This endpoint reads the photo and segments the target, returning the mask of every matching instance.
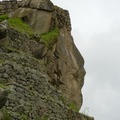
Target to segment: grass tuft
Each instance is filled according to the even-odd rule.
[[[8,14],[3,14],[5,15],[0,15],[0,22],[5,21],[3,20],[9,19]]]
[[[33,31],[28,24],[24,23],[20,18],[12,18],[8,19],[8,22],[10,26],[11,27],[19,31],[20,32],[24,33],[33,34],[34,32]]]
[[[59,34],[59,30],[56,26],[54,29],[46,33],[43,33],[41,37],[42,41],[44,42],[47,47],[51,49],[54,44],[57,40],[57,37],[58,39],[60,32]]]

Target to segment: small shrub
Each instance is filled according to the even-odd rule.
[[[59,34],[59,30],[56,26],[54,29],[46,33],[42,34],[41,38],[43,42],[44,42],[47,47],[51,49],[54,44],[57,40],[58,37],[60,33]]]
[[[0,15],[0,22],[1,22],[9,18],[8,15],[9,14],[3,14],[5,15]]]
[[[20,32],[24,33],[33,34],[34,32],[33,31],[28,24],[24,23],[20,18],[11,18],[7,20],[9,21],[8,22],[11,27],[19,31]]]

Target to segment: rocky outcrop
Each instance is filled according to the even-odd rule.
[[[51,12],[50,11],[52,12],[53,10],[54,12],[54,7],[53,3],[49,0],[38,0],[40,1],[36,0],[23,0],[25,1],[21,2],[20,6],[23,7],[35,9],[42,10]]]
[[[82,103],[82,95],[81,90],[84,83],[84,77],[85,73],[84,66],[84,62],[83,58],[74,44],[73,39],[71,35],[71,26],[70,19],[68,11],[53,5],[49,0],[25,0],[20,3],[20,7],[13,12],[9,14],[10,19],[14,19],[18,18],[29,25],[32,29],[34,33],[23,32],[17,29],[10,25],[9,20],[3,21],[0,25],[0,91],[2,96],[3,91],[11,91],[5,96],[3,104],[0,103],[1,109],[0,115],[2,116],[0,120],[5,120],[6,115],[13,120],[34,120],[38,119],[43,120],[43,119],[58,120],[93,120],[93,118],[77,113],[81,107]]]
[[[23,21],[27,23],[32,27],[35,32],[39,34],[47,32],[52,29],[56,26],[60,28],[66,27],[68,31],[71,31],[71,26],[69,14],[67,10],[64,10],[58,7],[53,5],[49,0],[25,0],[19,5],[22,6],[13,13],[15,14],[12,14],[12,17],[18,17],[22,18]]]
[[[52,10],[47,9],[50,12],[46,12],[46,7],[47,8],[53,8],[53,4],[48,0],[44,0],[44,5],[42,0],[37,3],[37,1],[28,0],[24,1],[23,1],[22,5],[23,6],[16,10],[12,16],[13,17],[19,17],[23,19],[23,21],[25,20],[25,22],[29,23],[32,28],[38,33],[42,33],[47,32],[54,28],[54,27],[58,27],[60,30],[60,34],[56,43],[53,45],[52,50],[48,49],[45,54],[44,59],[46,59],[47,63],[48,73],[49,75],[52,79],[52,84],[56,83],[60,90],[61,90],[68,100],[70,100],[75,103],[78,107],[78,109],[81,107],[82,103],[82,98],[81,89],[83,85],[84,78],[85,72],[83,65],[84,65],[84,61],[81,55],[75,46],[73,42],[72,35],[71,37],[70,30],[70,20],[69,15],[67,11],[57,7],[54,8],[56,9],[50,9]],[[41,4],[43,4],[43,8],[41,10]],[[39,51],[41,51],[39,46]],[[62,84],[57,84],[60,82]],[[45,8],[44,10],[44,6],[46,6]],[[24,19],[25,17],[27,20]]]

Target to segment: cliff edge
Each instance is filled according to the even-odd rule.
[[[84,66],[84,60],[82,56],[76,47],[73,41],[71,34],[71,24],[69,15],[68,11],[53,5],[53,3],[49,0],[22,0],[21,2],[13,1],[4,2],[0,2],[0,10],[2,11],[0,17],[0,120],[93,120],[94,118],[78,113],[82,105],[82,95],[81,90],[84,83],[84,77],[85,73]],[[5,8],[9,3],[9,7]],[[14,7],[10,6],[14,5]]]

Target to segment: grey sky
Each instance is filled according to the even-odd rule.
[[[120,101],[120,86],[119,88],[120,80],[120,53],[119,55],[120,47],[120,0],[64,0],[66,1],[58,0],[51,0],[53,3],[64,8],[69,10],[71,18],[72,26],[72,33],[74,37],[74,40],[78,48],[82,54],[85,60],[85,68],[87,73],[85,79],[85,84],[83,88],[84,102],[81,112],[85,110],[86,113],[95,117],[95,120],[120,120],[119,110],[120,106],[119,99]],[[89,106],[89,113],[86,108],[88,108]]]

